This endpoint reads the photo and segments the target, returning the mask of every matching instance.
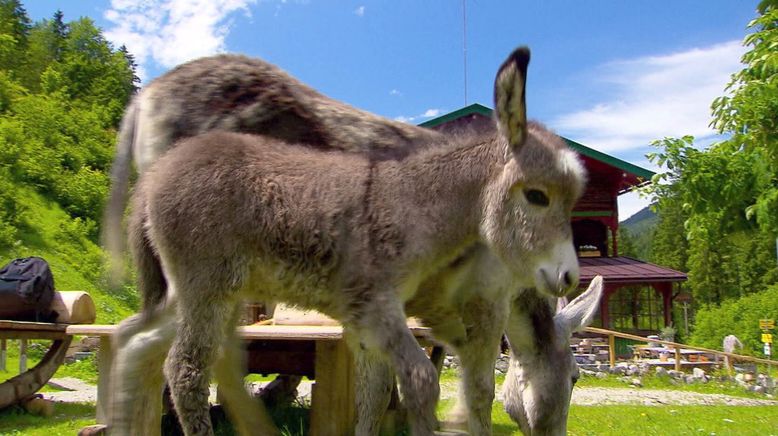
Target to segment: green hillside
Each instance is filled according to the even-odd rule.
[[[32,23],[19,0],[0,0],[0,263],[4,264],[17,257],[40,256],[50,262],[57,290],[83,290],[91,294],[97,306],[98,322],[114,323],[134,312],[138,306],[136,294],[130,287],[108,292],[104,277],[105,255],[97,244],[100,232],[99,224],[109,185],[108,173],[113,158],[117,126],[138,81],[132,56],[123,48],[114,48],[90,19],[84,18],[66,22],[61,11],[53,12],[52,18]]]
[[[620,254],[646,261],[651,259],[652,244],[658,218],[656,214],[646,207],[620,223],[619,234]]]
[[[99,246],[86,237],[84,229],[79,220],[73,220],[61,207],[58,203],[46,198],[31,188],[16,184],[15,189],[18,201],[24,209],[17,241],[10,247],[0,250],[0,262],[4,264],[17,257],[38,256],[48,260],[53,273],[56,289],[61,290],[79,290],[88,292],[95,301],[98,323],[115,323],[136,311],[138,307],[138,300],[134,289],[129,287],[116,291],[108,292],[104,276],[104,253]]]

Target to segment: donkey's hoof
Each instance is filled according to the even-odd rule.
[[[97,424],[82,428],[78,433],[78,436],[103,436],[107,435],[107,425]]]

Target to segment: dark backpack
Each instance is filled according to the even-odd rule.
[[[52,322],[56,317],[56,313],[51,311],[51,304],[54,294],[54,285],[52,273],[47,262],[39,257],[30,257],[28,258],[15,259],[0,269],[0,319],[23,321]]]

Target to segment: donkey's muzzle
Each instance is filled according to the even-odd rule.
[[[559,268],[555,271],[541,268],[538,273],[539,277],[538,283],[540,288],[550,295],[557,297],[565,296],[578,286],[579,276],[577,268],[573,269],[569,269]]]

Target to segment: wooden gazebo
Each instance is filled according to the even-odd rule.
[[[574,243],[578,250],[581,269],[581,288],[585,288],[595,275],[604,275],[605,294],[601,302],[599,323],[601,327],[643,333],[649,332],[653,333],[672,322],[672,303],[675,284],[688,279],[684,273],[642,261],[618,255],[618,196],[650,182],[654,173],[650,171],[563,137],[567,144],[579,154],[588,172],[589,179],[585,193],[574,208],[572,216]],[[424,122],[421,126],[450,133],[473,131],[481,132],[493,129],[492,110],[480,104],[472,104],[458,110]]]

